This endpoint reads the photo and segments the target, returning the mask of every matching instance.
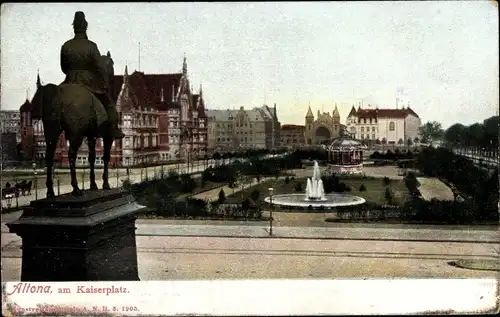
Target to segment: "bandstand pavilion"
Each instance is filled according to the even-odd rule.
[[[363,172],[363,151],[367,147],[356,140],[348,137],[340,137],[333,140],[331,144],[327,147],[328,155],[328,170],[333,173],[350,174],[358,174]]]

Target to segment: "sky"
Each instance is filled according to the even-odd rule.
[[[88,37],[98,45],[102,54],[110,51],[115,63],[115,74],[123,74],[126,64],[130,72],[139,69],[147,74],[181,72],[183,57],[186,56],[191,85],[196,91],[202,83],[206,107],[210,109],[234,109],[276,104],[279,120],[286,124],[302,124],[309,104],[316,116],[317,111],[331,112],[337,103],[344,124],[352,105],[363,104],[362,108],[396,108],[396,98],[403,100],[398,106],[410,104],[423,121],[440,121],[445,128],[455,123],[472,124],[498,114],[499,104],[498,13],[496,3],[489,1],[371,2],[159,3],[31,3],[1,4],[1,109],[18,109],[28,96],[33,97],[38,68],[43,83],[60,83],[64,78],[59,65],[60,46],[73,36],[72,23],[75,11],[84,11],[89,24]]]

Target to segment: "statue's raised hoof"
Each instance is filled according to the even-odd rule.
[[[90,190],[94,191],[99,189],[98,188],[98,187],[96,183],[93,183],[92,185],[91,183]]]
[[[103,190],[110,190],[111,188],[109,184],[108,183],[104,183],[103,186]]]
[[[79,189],[75,189],[72,191],[72,195],[75,196],[81,196],[83,195],[83,191]]]

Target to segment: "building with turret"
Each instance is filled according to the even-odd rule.
[[[318,110],[316,118],[314,116],[310,106],[305,117],[305,126],[304,137],[307,145],[313,145],[331,143],[330,140],[336,138],[340,136],[341,126],[340,120],[340,116],[336,103],[332,114],[325,112],[322,113]]]
[[[141,164],[147,164],[163,161],[194,158],[205,155],[207,146],[207,126],[204,101],[201,86],[198,94],[193,93],[188,79],[186,58],[184,58],[182,72],[169,74],[148,74],[138,71],[129,74],[126,66],[123,75],[114,76],[111,94],[117,106],[119,125],[126,136],[122,139],[114,142],[111,153],[111,165],[126,166]],[[24,152],[31,152],[34,160],[40,160],[44,158],[45,152],[45,142],[43,134],[43,126],[40,120],[32,120],[31,115],[32,108],[30,103],[27,99],[20,109],[21,121],[21,147]],[[63,165],[68,165],[67,145],[62,134],[56,152],[55,160]],[[77,154],[77,165],[83,166],[88,165],[88,149],[85,141]],[[98,140],[96,146],[96,166],[102,165],[102,141]],[[41,85],[40,77],[37,75],[37,86]]]

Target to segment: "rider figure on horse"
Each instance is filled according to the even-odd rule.
[[[103,105],[107,112],[113,138],[120,139],[125,136],[118,126],[118,117],[115,104],[108,93],[108,82],[106,79],[106,71],[100,63],[99,59],[101,55],[96,44],[88,39],[86,31],[88,25],[83,12],[79,11],[74,15],[73,27],[75,35],[73,39],[66,41],[61,48],[61,55],[60,60],[62,72],[67,76],[62,84],[79,84],[84,86],[96,96]]]

